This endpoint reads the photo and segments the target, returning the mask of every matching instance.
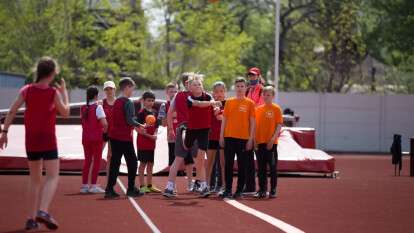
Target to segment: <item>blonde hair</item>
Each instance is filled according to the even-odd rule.
[[[271,92],[274,97],[275,93],[276,92],[274,87],[269,85],[267,86],[265,86],[262,91],[263,93],[266,92]]]

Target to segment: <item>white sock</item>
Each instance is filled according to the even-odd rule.
[[[173,182],[169,181],[168,180],[166,187],[166,189],[170,190],[174,190],[174,186],[175,186]]]
[[[202,181],[200,185],[202,190],[207,187],[207,182],[206,181]]]

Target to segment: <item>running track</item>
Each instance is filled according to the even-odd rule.
[[[408,177],[408,160],[404,160],[402,177],[394,177],[389,156],[337,155],[337,168],[340,172],[339,179],[285,177],[279,178],[279,198],[271,200],[257,200],[245,198],[237,202],[306,232],[336,232],[343,233],[347,232],[406,233],[414,231],[414,177]],[[272,225],[217,198],[201,199],[191,194],[182,193],[177,199],[165,200],[161,195],[151,194],[134,200],[160,232],[184,233],[189,232],[284,232]],[[102,195],[80,195],[78,192],[80,176],[61,176],[59,187],[52,206],[51,211],[62,226],[57,232],[153,232],[129,200],[124,197],[118,200],[104,200]],[[20,175],[0,175],[0,232],[23,232],[22,225],[25,220],[24,194],[28,176]],[[155,177],[155,185],[163,188],[167,177]],[[178,186],[179,191],[185,191],[185,179],[180,176]],[[125,185],[127,177],[121,177],[120,181]],[[119,184],[116,189],[121,193]],[[100,177],[102,184],[104,179]]]

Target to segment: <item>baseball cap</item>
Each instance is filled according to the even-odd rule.
[[[108,87],[114,88],[115,90],[116,87],[114,82],[112,81],[108,81],[104,82],[103,88],[104,90]]]
[[[253,67],[249,69],[248,74],[261,75],[261,73],[260,69],[256,67]]]

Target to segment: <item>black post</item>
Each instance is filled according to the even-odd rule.
[[[413,177],[414,177],[414,138],[411,138],[410,141],[410,176]]]

